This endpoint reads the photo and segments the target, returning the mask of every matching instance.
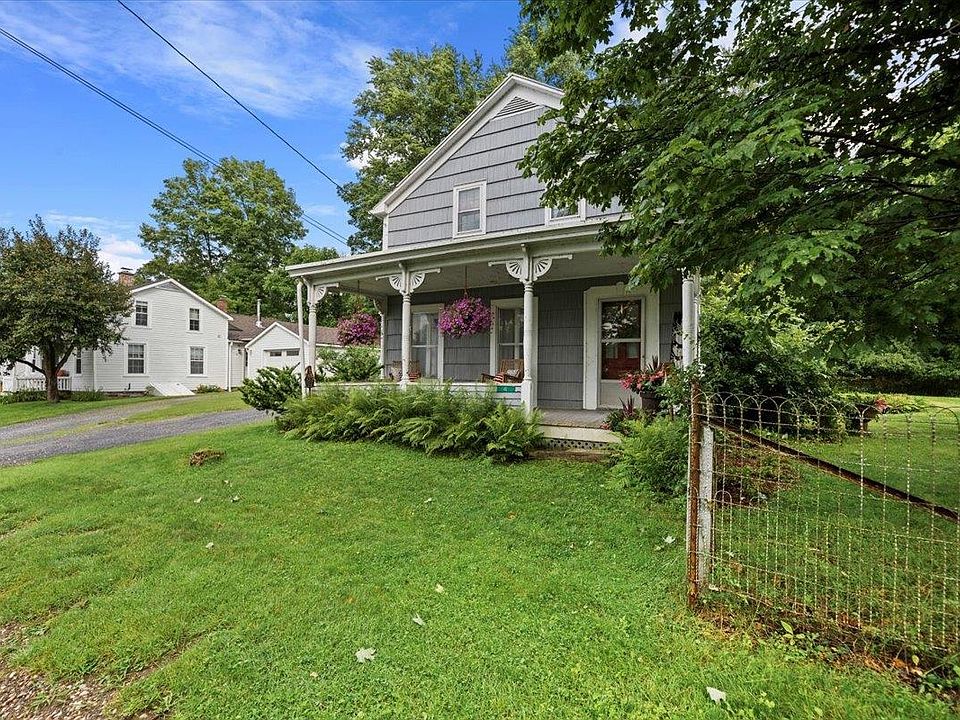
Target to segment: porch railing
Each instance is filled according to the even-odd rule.
[[[491,392],[500,401],[509,406],[521,406],[521,384],[508,383],[454,382],[448,384],[452,391],[481,396]],[[326,385],[338,385],[345,388],[370,389],[380,386],[396,386],[396,383],[388,381],[372,381],[370,382],[352,382],[318,383],[314,390],[320,389]],[[446,384],[441,381],[423,379],[411,384],[407,387],[421,386],[433,386]]]
[[[21,377],[11,376],[2,378],[2,392],[14,392],[24,390],[30,390],[45,391],[47,386],[45,377]],[[57,377],[57,386],[59,391],[70,391],[72,388],[72,377]]]

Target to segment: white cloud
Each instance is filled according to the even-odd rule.
[[[127,267],[135,270],[150,259],[150,253],[132,238],[136,236],[137,224],[132,222],[85,215],[70,214],[53,210],[44,214],[44,219],[52,231],[70,224],[77,229],[86,228],[100,238],[99,258],[108,263],[114,273],[122,267]]]
[[[329,204],[317,203],[307,205],[302,208],[305,213],[314,217],[321,216],[338,216],[342,214],[342,208]]]
[[[234,2],[188,2],[136,3],[134,9],[215,79],[253,109],[288,118],[320,106],[348,106],[368,77],[367,59],[384,51],[373,42],[342,29],[335,6],[321,5],[320,22],[307,13],[308,6],[297,3]],[[101,81],[121,74],[178,100],[185,109],[236,108],[215,87],[121,7],[112,3],[0,3],[0,25],[72,68]],[[3,49],[21,52],[8,43]]]

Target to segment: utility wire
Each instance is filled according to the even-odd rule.
[[[27,51],[78,82],[106,100],[134,117],[182,147],[186,150],[214,166],[219,166],[219,161],[182,138],[149,118],[68,68],[6,30],[0,26],[0,34]],[[322,223],[301,211],[300,217],[314,228],[324,233],[333,239],[349,247],[343,237]]]
[[[210,75],[162,34],[152,26],[140,15],[122,0],[117,0],[118,3],[175,52],[231,99],[267,130],[312,167],[321,175],[335,186],[338,190],[342,189],[341,185],[281,135],[257,114]]]

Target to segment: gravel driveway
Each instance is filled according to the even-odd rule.
[[[149,409],[139,404],[22,423],[0,428],[0,467],[22,464],[48,457],[114,447],[254,422],[267,418],[263,413],[250,409],[215,412],[148,422],[112,425],[108,427],[83,427],[99,422],[112,422],[145,410],[159,408],[160,404],[150,403]],[[80,428],[77,433],[66,433],[73,427]]]

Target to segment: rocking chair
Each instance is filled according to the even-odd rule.
[[[416,381],[420,379],[421,375],[420,361],[411,359],[409,363],[409,369],[408,373],[410,381]],[[391,364],[391,369],[389,374],[390,378],[396,382],[400,381],[402,377],[402,361],[393,361]]]
[[[519,358],[501,359],[497,374],[493,375],[481,373],[481,382],[508,383],[520,383],[523,378],[524,367],[523,360]]]

